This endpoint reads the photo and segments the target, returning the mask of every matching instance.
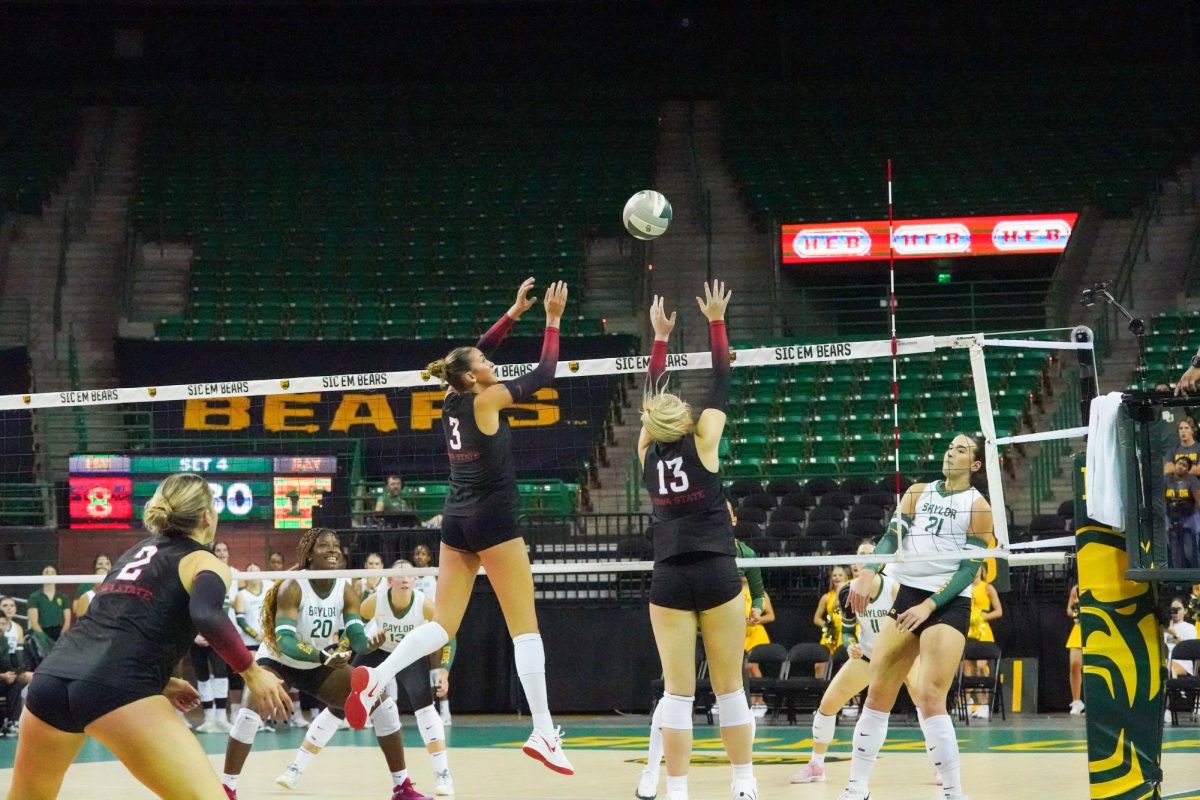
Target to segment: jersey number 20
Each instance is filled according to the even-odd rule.
[[[313,626],[309,637],[313,640],[326,638],[332,635],[333,625],[333,619],[318,619],[313,621]]]
[[[675,459],[659,460],[658,469],[660,488],[660,494],[665,495],[669,492],[673,493],[681,493],[687,491],[689,484],[687,473],[682,470],[683,458],[673,458]],[[667,484],[667,470],[669,466],[671,473],[671,483]]]

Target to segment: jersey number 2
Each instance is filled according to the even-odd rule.
[[[458,419],[454,417],[447,417],[452,431],[448,443],[451,449],[458,450],[462,447],[461,437],[459,427],[460,423]]]
[[[116,577],[116,580],[127,580],[131,581],[136,580],[140,577],[143,567],[150,562],[158,550],[157,546],[152,545],[142,547],[135,555],[135,559],[127,564]]]
[[[688,476],[682,469],[683,458],[675,458],[658,462],[658,469],[660,485],[660,494],[666,495],[669,491],[673,493],[681,493],[687,490],[689,486]],[[672,479],[670,484],[667,483],[667,470],[669,466]]]

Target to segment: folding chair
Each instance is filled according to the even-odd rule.
[[[981,694],[986,694],[988,707],[993,710],[998,706],[1003,719],[1006,719],[1002,684],[999,679],[999,668],[1001,657],[1001,651],[997,643],[968,640],[964,652],[963,661],[959,666],[955,703],[959,712],[959,719],[968,725],[970,724],[969,705],[969,694],[974,693],[977,697]],[[976,662],[983,661],[987,663],[989,675],[966,676],[964,666],[967,661]]]

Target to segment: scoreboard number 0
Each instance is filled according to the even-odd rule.
[[[235,516],[247,516],[253,508],[254,500],[250,487],[246,483],[236,482],[230,484],[227,489],[218,483],[208,483],[213,496],[214,508],[219,515],[224,510]]]

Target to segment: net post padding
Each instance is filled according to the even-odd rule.
[[[981,336],[970,338],[968,346],[971,368],[981,429],[984,437],[985,468],[988,484],[993,522],[993,532],[1001,548],[1006,549],[1009,544],[1009,535],[1002,477],[998,451],[993,413]]]

